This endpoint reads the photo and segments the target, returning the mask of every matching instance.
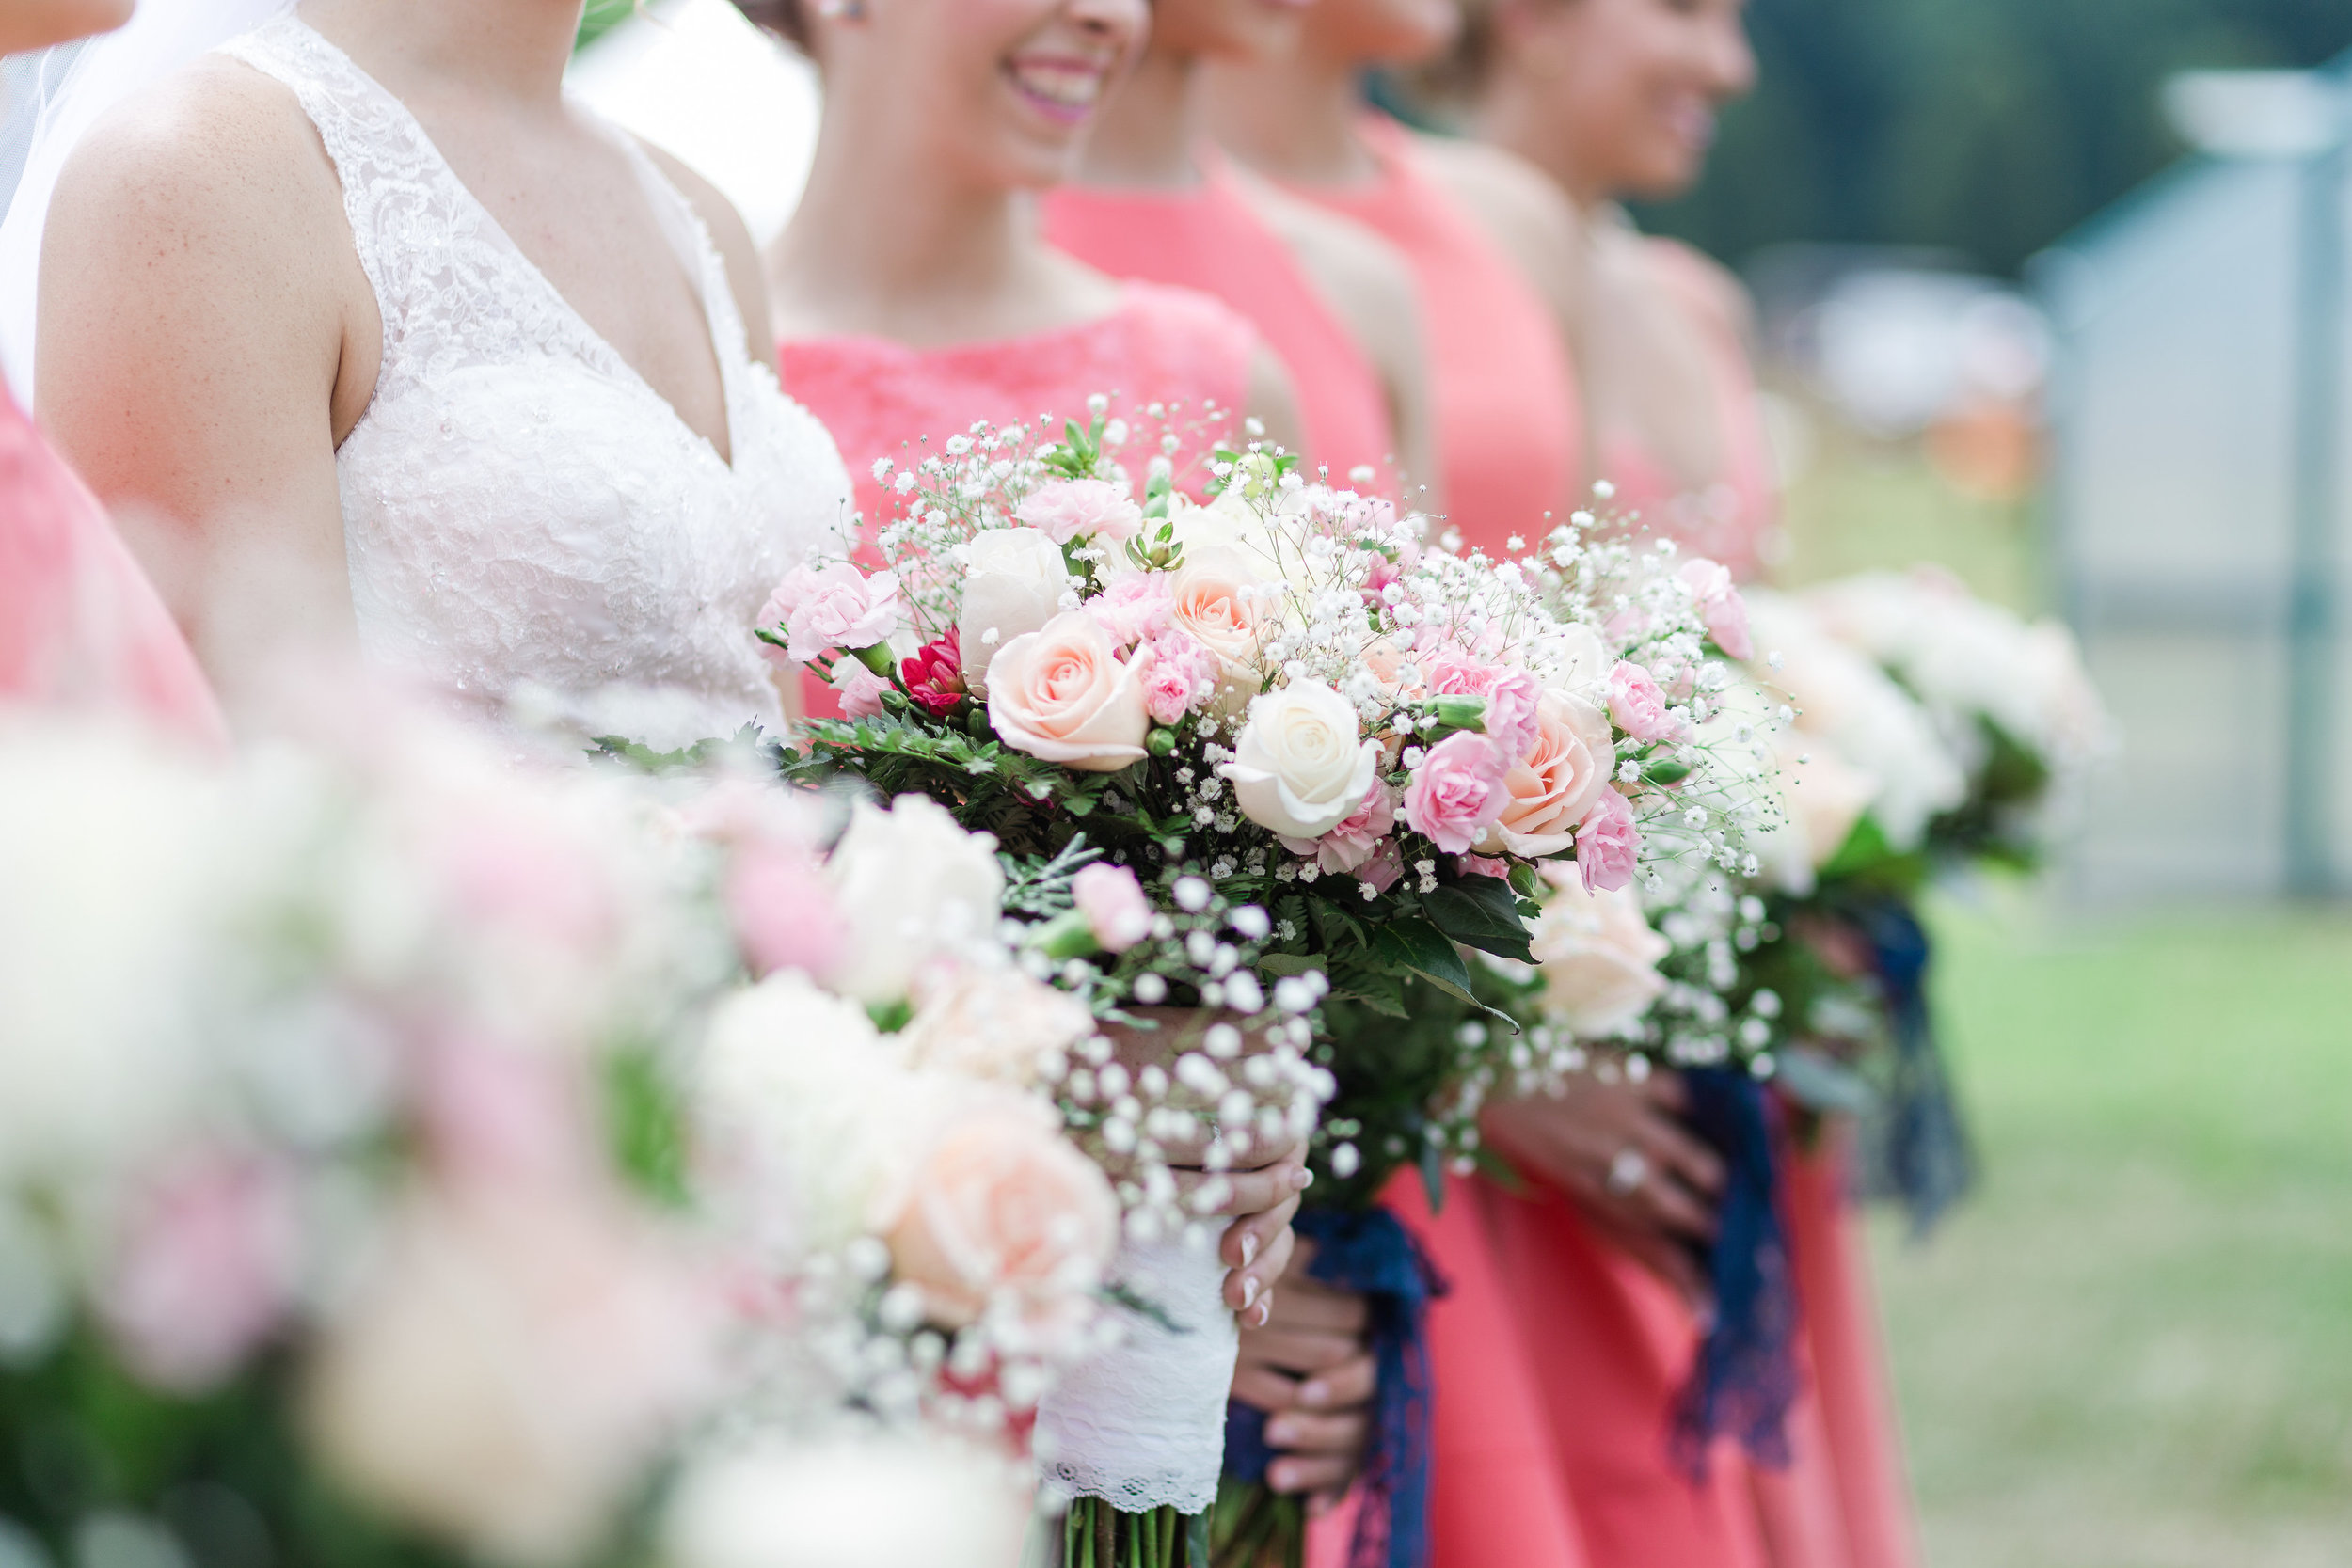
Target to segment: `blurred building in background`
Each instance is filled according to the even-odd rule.
[[[2032,276],[2055,327],[2053,540],[2059,594],[2124,732],[2122,752],[2106,776],[2078,851],[2079,886],[2094,898],[2164,893],[2328,894],[2352,887],[2352,397],[2348,397],[2352,203],[2352,55],[2319,72],[2205,73],[2175,80],[2165,96],[2175,124],[2203,150],[2088,223],[2042,255]]]

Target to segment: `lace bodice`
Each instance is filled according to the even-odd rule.
[[[773,582],[807,554],[845,552],[851,486],[828,435],[743,349],[745,335],[723,264],[701,221],[634,141],[613,133],[637,169],[651,207],[699,290],[724,383],[732,466],[582,320],[454,174],[407,108],[291,11],[223,48],[294,90],[337,168],[356,248],[383,316],[383,362],[372,403],[337,453],[342,508],[361,646],[370,658],[491,705],[531,692],[591,733],[621,733],[668,746],[777,718],[774,691],[751,627]]]

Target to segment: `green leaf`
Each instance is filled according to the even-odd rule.
[[[1518,1033],[1518,1021],[1481,1000],[1473,991],[1471,977],[1455,945],[1427,921],[1412,917],[1383,924],[1373,930],[1371,942],[1376,954],[1451,996],[1467,1003]]]
[[[1518,896],[1505,879],[1484,876],[1469,876],[1422,895],[1422,908],[1436,927],[1455,942],[1522,962],[1534,962],[1528,927],[1519,911]]]

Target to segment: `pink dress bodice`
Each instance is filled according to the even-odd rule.
[[[56,707],[118,709],[141,715],[200,745],[226,747],[228,735],[213,692],[167,610],[93,495],[49,445],[7,390],[0,386],[0,705],[27,703]]]
[[[1056,432],[1063,419],[1087,420],[1089,399],[1105,395],[1113,412],[1152,431],[1149,407],[1160,405],[1166,426],[1183,439],[1171,461],[1180,485],[1198,493],[1209,448],[1233,436],[1260,340],[1247,321],[1213,298],[1183,289],[1129,282],[1116,310],[1089,322],[1027,337],[921,349],[865,334],[781,340],[779,356],[783,383],[830,431],[854,481],[860,555],[874,565],[873,539],[893,515],[893,494],[873,473],[879,459],[905,460],[982,421],[1000,426],[1046,419]],[[834,717],[840,711],[833,690],[804,678],[802,692],[812,716]],[[1128,464],[1140,481],[1141,461]]]
[[[1089,397],[1106,395],[1114,412],[1132,420],[1150,404],[1164,405],[1168,424],[1186,438],[1173,461],[1180,482],[1192,490],[1205,475],[1199,462],[1216,439],[1231,439],[1245,398],[1258,339],[1248,322],[1215,300],[1184,289],[1129,282],[1118,309],[1088,323],[1023,338],[920,350],[870,335],[843,335],[783,340],[778,346],[783,383],[830,431],[855,483],[863,549],[892,514],[892,496],[872,471],[879,458],[904,461],[927,440],[932,449],[981,420],[999,426],[1051,417],[1054,431],[1066,417],[1085,420]]]
[[[1645,242],[1657,279],[1671,299],[1688,314],[1705,344],[1711,369],[1712,414],[1721,434],[1724,467],[1714,481],[1697,488],[1680,483],[1666,465],[1630,430],[1603,427],[1597,434],[1598,474],[1616,487],[1611,510],[1622,515],[1637,514],[1649,531],[1673,538],[1688,551],[1721,561],[1743,582],[1756,577],[1767,542],[1778,520],[1778,496],[1772,453],[1746,347],[1714,301],[1702,259],[1678,242],[1656,239]]]
[[[1248,319],[1288,372],[1300,404],[1308,458],[1343,483],[1359,467],[1369,467],[1387,483],[1396,445],[1377,372],[1280,238],[1256,212],[1223,162],[1209,157],[1200,184],[1183,191],[1120,190],[1063,185],[1042,200],[1047,237],[1053,244],[1114,277],[1145,279],[1199,290],[1222,300]]]
[[[1411,134],[1388,118],[1366,118],[1360,133],[1382,170],[1376,182],[1358,187],[1295,187],[1295,194],[1367,226],[1394,245],[1413,270],[1431,368],[1438,457],[1448,516],[1469,546],[1501,556],[1515,534],[1533,546],[1546,532],[1545,513],[1562,518],[1578,499],[1582,411],[1559,323],[1516,264],[1414,157]]]

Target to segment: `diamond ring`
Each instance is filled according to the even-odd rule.
[[[1649,1161],[1638,1148],[1629,1146],[1618,1152],[1610,1163],[1604,1182],[1606,1190],[1612,1196],[1622,1198],[1629,1196],[1646,1180],[1650,1170]]]

